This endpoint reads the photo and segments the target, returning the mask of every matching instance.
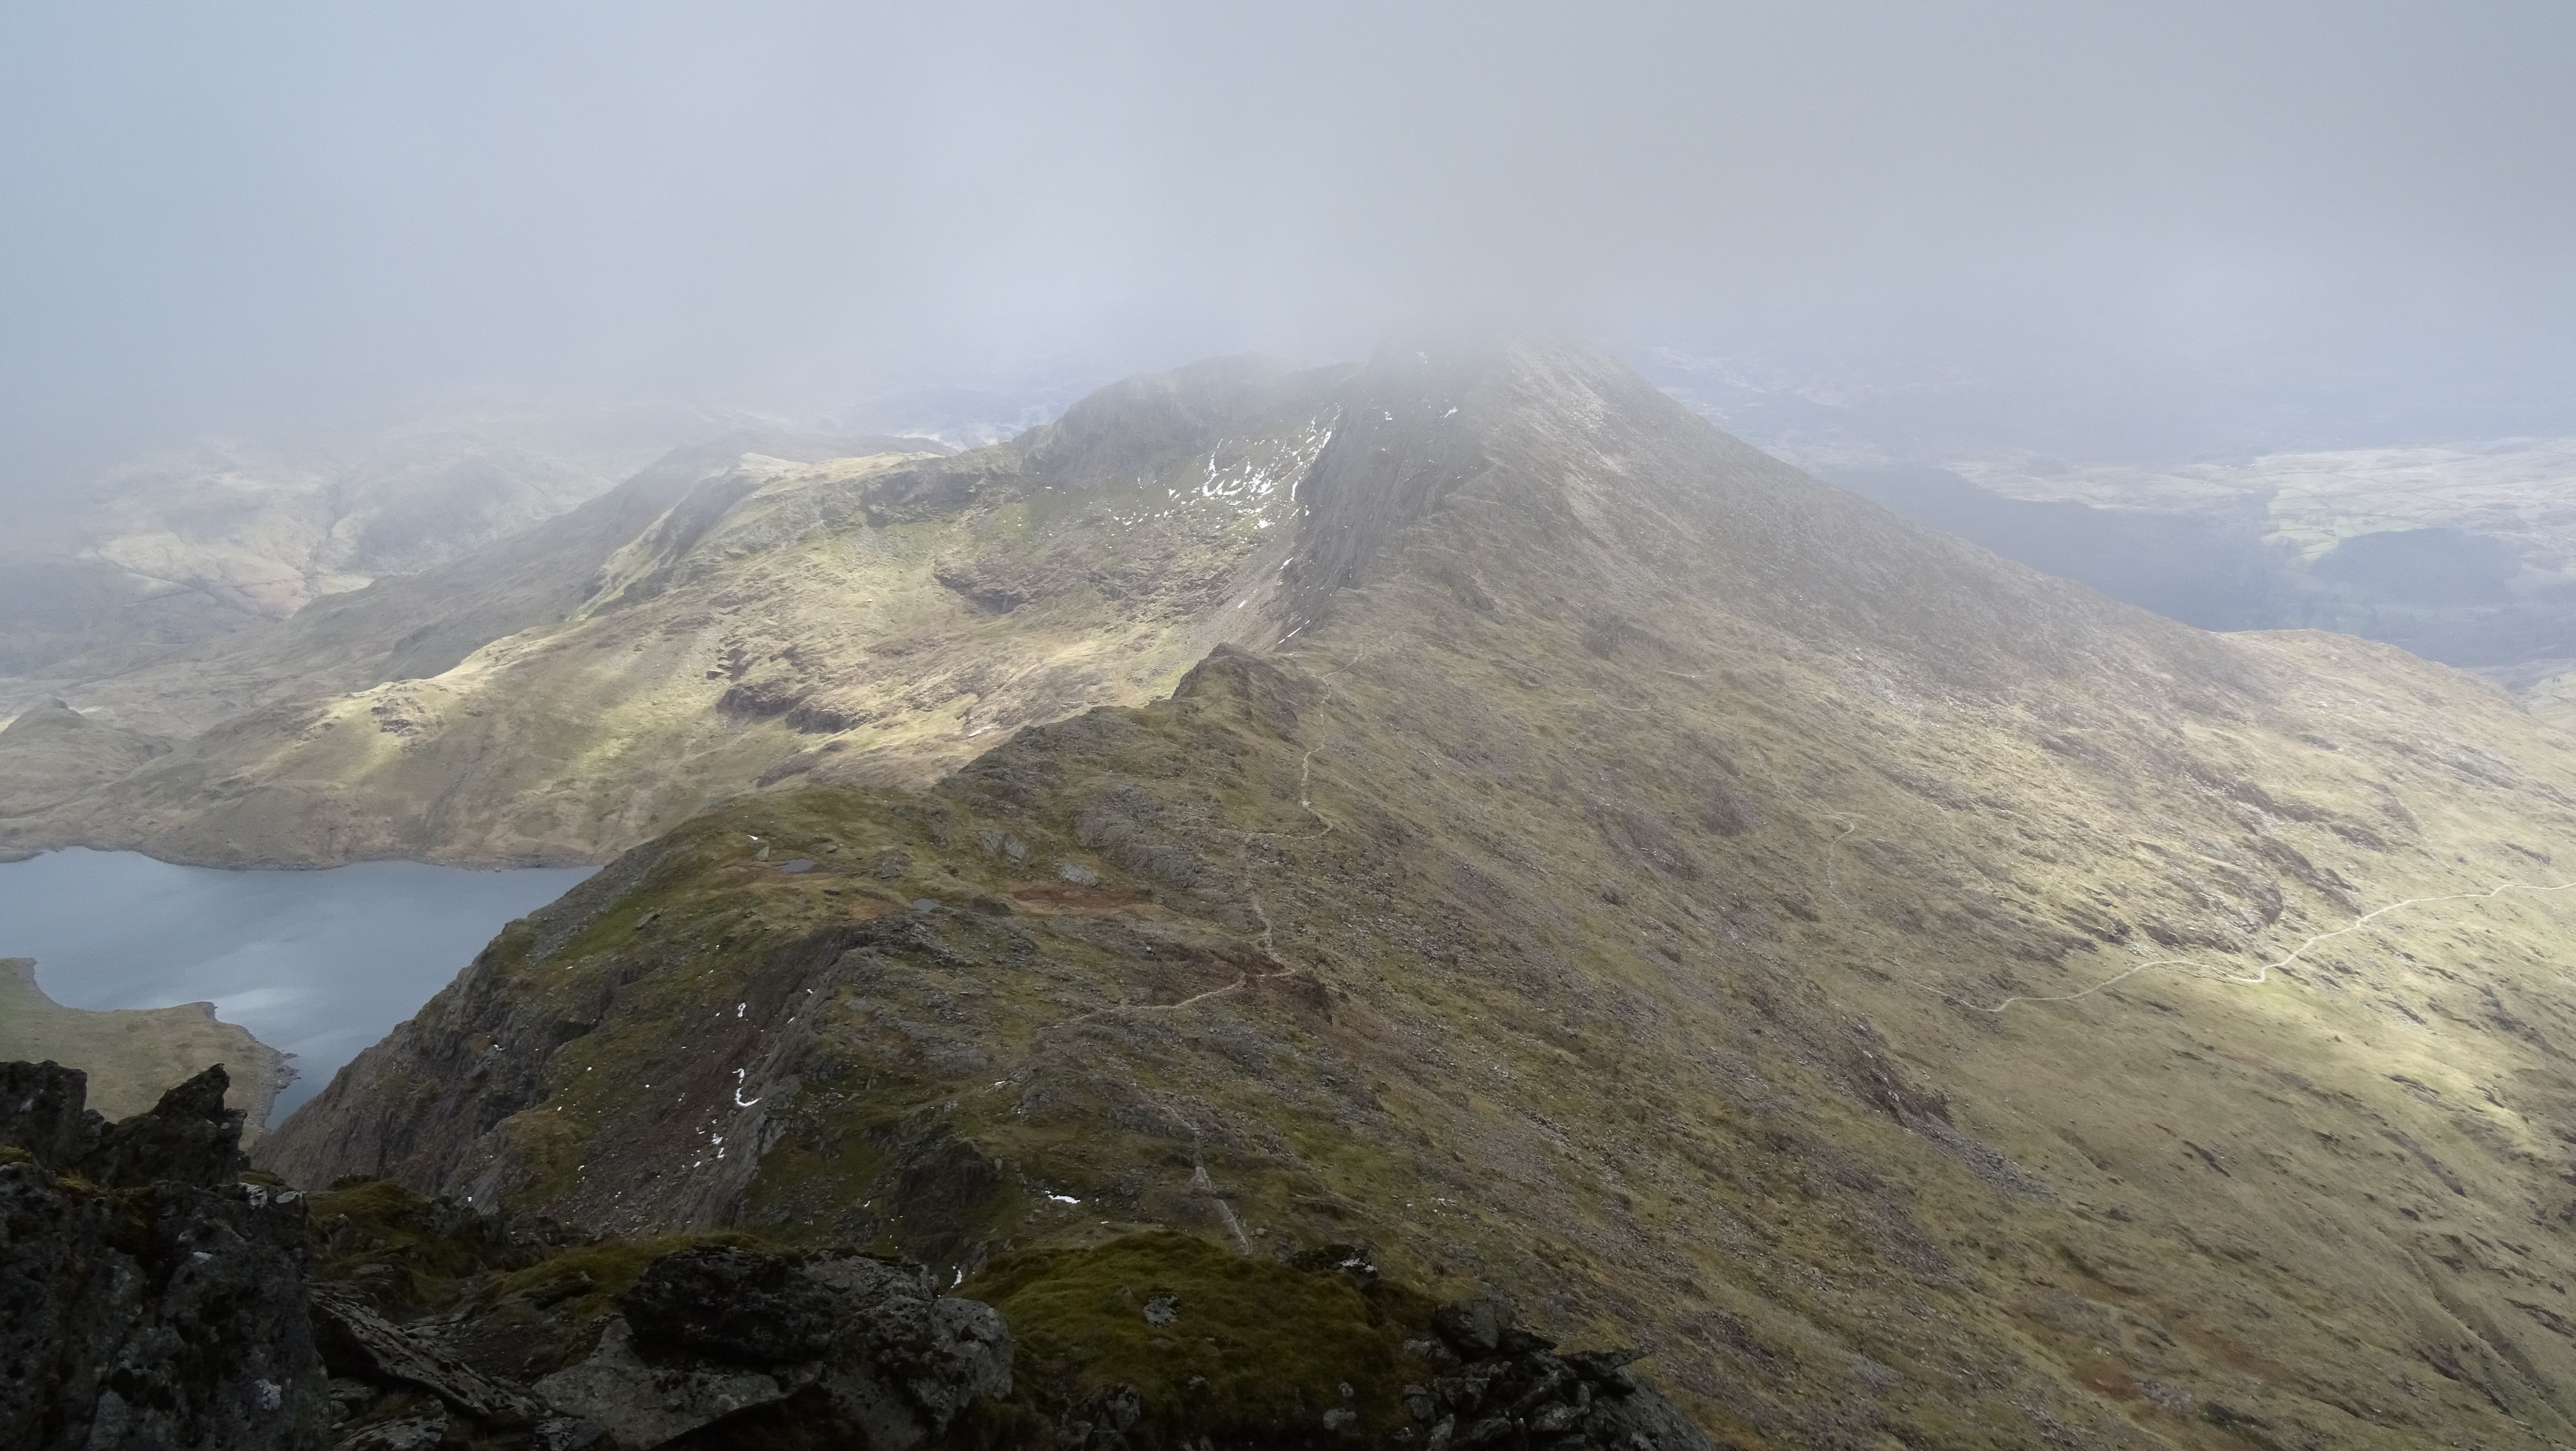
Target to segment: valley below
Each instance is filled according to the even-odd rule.
[[[2576,646],[2576,439],[2508,439],[2479,444],[2291,452],[2161,469],[2026,459],[1969,459],[1943,467],[1851,466],[1835,475],[1872,499],[2017,560],[2211,630],[2318,628],[2361,635],[2487,675],[2544,718],[2564,723]]]

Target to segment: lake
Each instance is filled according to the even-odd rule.
[[[135,853],[68,849],[0,866],[0,957],[34,957],[39,985],[56,1001],[78,1009],[147,1008],[211,1000],[218,1016],[293,1057],[299,1077],[280,1095],[269,1122],[276,1123],[327,1083],[334,1072],[444,987],[503,925],[560,896],[595,868],[476,871],[411,862],[371,862],[324,870],[230,870],[170,865]]]

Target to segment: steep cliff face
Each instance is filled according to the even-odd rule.
[[[1657,1374],[1709,1428],[1744,1445],[2542,1445],[2576,1435],[2576,1241],[2560,1171],[2576,1131],[2576,998],[2565,985],[2576,751],[2485,684],[2378,646],[2326,635],[2206,636],[1929,534],[1721,437],[1612,365],[1577,349],[1391,350],[1329,394],[1340,422],[1295,486],[1300,508],[1267,597],[1276,646],[1211,653],[1166,701],[1029,727],[932,787],[783,790],[737,799],[648,844],[496,941],[463,977],[273,1136],[264,1161],[303,1183],[358,1172],[627,1232],[730,1225],[901,1249],[954,1277],[1023,1253],[1164,1225],[1243,1250],[1349,1243],[1424,1285],[1505,1287],[1558,1327],[1658,1347]]]

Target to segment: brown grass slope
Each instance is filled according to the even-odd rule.
[[[1273,631],[1269,607],[1298,507],[1290,488],[1333,429],[1327,393],[1346,370],[1305,371],[1240,358],[1117,385],[1018,440],[947,459],[898,453],[788,460],[756,453],[690,482],[647,513],[616,494],[622,513],[561,521],[565,537],[514,542],[486,589],[426,578],[351,596],[352,630],[316,624],[296,650],[307,662],[348,659],[337,675],[313,670],[113,784],[19,819],[0,846],[83,844],[140,848],[172,860],[317,864],[391,855],[478,865],[603,860],[730,795],[790,777],[925,784],[1015,727],[1098,705],[1156,698],[1214,644]],[[391,636],[387,607],[416,609],[416,626]]]
[[[1243,1249],[1353,1241],[1425,1283],[1497,1283],[1569,1336],[1649,1343],[1661,1381],[1741,1447],[2551,1445],[2576,1440],[2575,1002],[2564,973],[2575,896],[2523,891],[2576,877],[2576,752],[2479,681],[2336,636],[2204,636],[1930,535],[1718,435],[1607,361],[1559,346],[1390,350],[1340,390],[1334,439],[1311,468],[1268,653],[1216,652],[1167,701],[1028,729],[932,788],[773,791],[691,820],[523,924],[270,1139],[265,1161],[305,1183],[361,1172],[636,1233],[719,1226],[874,1243],[966,1272],[998,1253],[1174,1225]]]
[[[830,440],[753,432],[673,452],[597,498],[453,561],[315,600],[287,619],[166,650],[144,663],[89,656],[60,663],[58,688],[78,711],[42,697],[28,704],[0,737],[0,856],[72,843],[137,841],[134,829],[105,798],[109,789],[158,756],[216,732],[189,755],[221,754],[224,742],[262,733],[299,716],[296,703],[442,673],[484,644],[522,630],[558,623],[580,609],[606,560],[705,479],[732,471],[747,451],[785,460],[818,461],[851,453],[923,446],[903,439]]]

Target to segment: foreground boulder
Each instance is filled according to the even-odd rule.
[[[596,1240],[541,1222],[489,1216],[371,1182],[338,1186],[314,1200],[240,1181],[242,1113],[224,1109],[220,1066],[171,1090],[152,1111],[112,1125],[86,1107],[84,1075],[56,1064],[0,1063],[0,1446],[12,1451],[419,1451],[453,1445],[556,1451],[645,1451],[679,1441],[708,1448],[778,1437],[899,1451],[942,1437],[973,1407],[1011,1392],[1011,1338],[992,1308],[941,1296],[921,1271],[850,1256],[784,1256],[733,1244]]]
[[[1568,1451],[1597,1447],[1609,1451],[1713,1451],[1714,1443],[1659,1394],[1630,1377],[1624,1367],[1643,1357],[1631,1349],[1556,1354],[1555,1342],[1518,1326],[1516,1308],[1507,1297],[1481,1296],[1444,1305],[1432,1318],[1437,1340],[1410,1342],[1408,1351],[1447,1370],[1427,1384],[1405,1387],[1406,1406],[1416,1420],[1429,1423],[1425,1451],[1518,1451],[1536,1446]]]
[[[57,1064],[0,1064],[0,1443],[17,1451],[166,1447],[206,1451],[292,1451],[324,1445],[328,1419],[324,1371],[308,1323],[303,1278],[306,1220],[295,1198],[237,1182],[242,1114],[222,1109],[226,1078],[220,1065],[171,1090],[153,1110],[110,1127],[86,1109],[84,1075]]]
[[[597,1426],[612,1444],[642,1451],[731,1420],[735,1436],[701,1437],[703,1446],[792,1435],[883,1451],[908,1451],[943,1434],[970,1405],[1011,1391],[1012,1341],[990,1306],[941,1296],[921,1274],[860,1257],[831,1257],[808,1262],[726,1246],[701,1246],[670,1254],[647,1269],[588,1359],[538,1382],[536,1389],[552,1406]]]

